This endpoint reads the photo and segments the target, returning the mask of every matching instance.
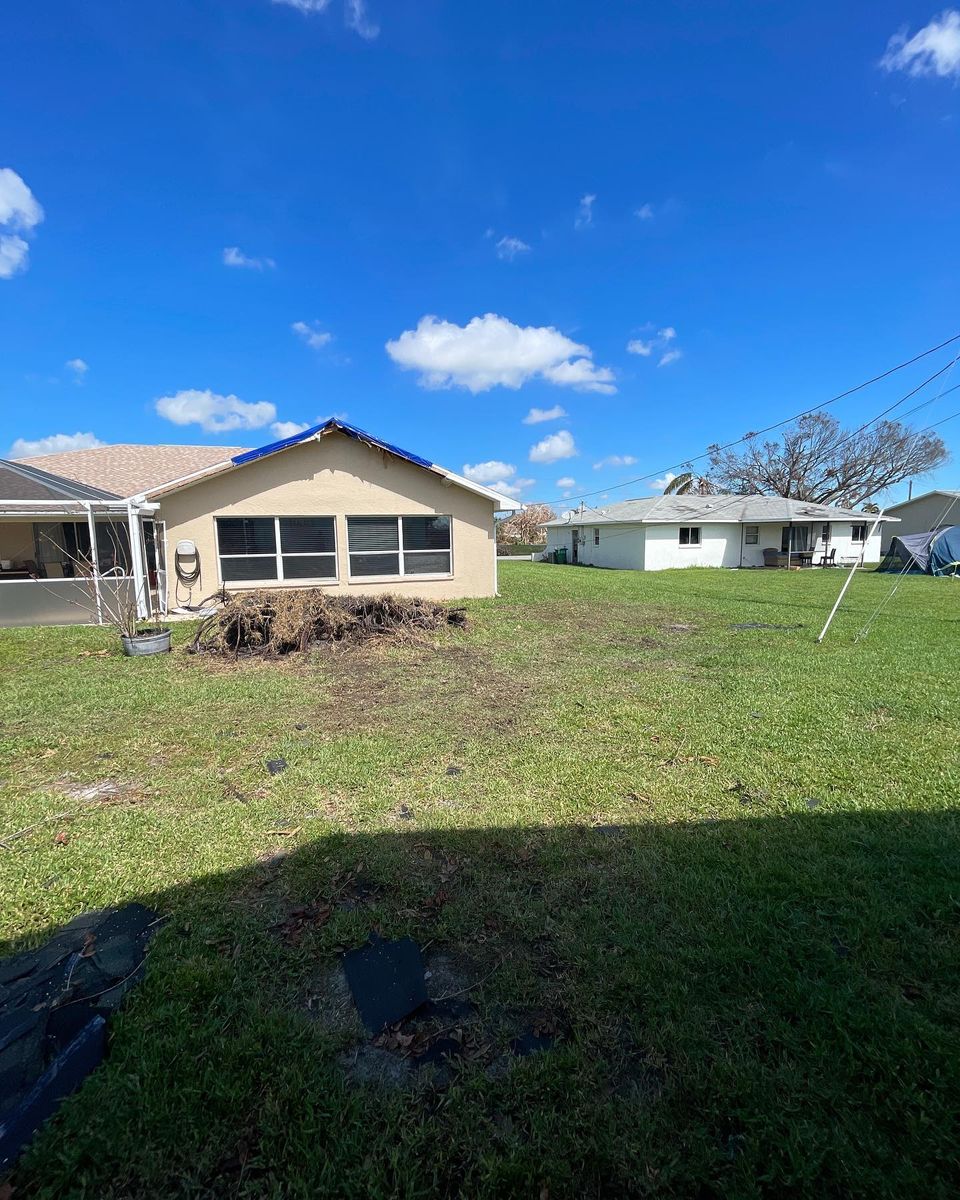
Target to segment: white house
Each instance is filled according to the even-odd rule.
[[[933,490],[890,507],[885,511],[899,519],[900,524],[885,531],[882,539],[884,554],[893,536],[928,532],[960,523],[960,490]]]
[[[545,524],[548,556],[557,550],[565,550],[567,562],[611,568],[654,570],[691,566],[744,567],[820,565],[824,560],[838,565],[881,561],[881,531],[869,536],[876,515],[792,499],[757,495],[664,495],[612,504],[601,508],[581,507]]]

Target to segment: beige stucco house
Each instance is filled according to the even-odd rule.
[[[885,511],[899,520],[899,525],[884,532],[883,543],[884,554],[888,550],[892,537],[922,533],[948,527],[960,523],[960,490],[941,490],[933,490],[900,503],[889,506]]]
[[[91,618],[91,586],[129,589],[144,617],[196,605],[220,590],[321,586],[339,593],[387,592],[444,599],[495,595],[497,587],[494,513],[519,508],[518,502],[335,419],[257,449],[202,447],[105,447],[0,464],[0,491],[17,493],[0,501],[0,625],[73,622]]]

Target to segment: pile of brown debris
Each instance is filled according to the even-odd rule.
[[[465,627],[467,618],[464,608],[453,608],[421,598],[390,595],[370,596],[338,596],[315,588],[284,591],[255,591],[232,596],[214,613],[204,619],[198,629],[191,648],[193,653],[278,655],[305,650],[315,642],[363,641],[377,636],[409,637],[448,626]]]

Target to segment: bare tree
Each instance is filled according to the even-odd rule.
[[[941,437],[931,433],[917,433],[899,422],[883,421],[865,430],[844,431],[835,417],[822,411],[805,415],[780,435],[780,441],[761,441],[749,434],[744,449],[725,450],[717,446],[710,447],[711,480],[718,490],[740,494],[756,493],[785,496],[822,504],[859,505],[903,480],[926,474],[945,463],[949,456]]]
[[[506,544],[541,544],[546,540],[541,527],[546,521],[555,519],[557,513],[546,503],[533,503],[497,524],[497,541]]]

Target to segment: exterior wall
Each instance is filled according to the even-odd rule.
[[[36,552],[34,541],[32,522],[15,521],[0,521],[0,559],[15,561],[34,560]]]
[[[324,586],[332,592],[359,594],[391,593],[445,599],[494,595],[496,590],[496,560],[493,503],[422,468],[372,448],[342,434],[332,433],[187,487],[161,499],[158,519],[165,523],[169,608],[187,602],[195,604],[221,587],[215,529],[216,516],[335,516],[338,576],[337,581],[288,581],[262,585],[274,588]],[[442,514],[452,517],[452,572],[451,576],[350,580],[346,517]],[[202,575],[191,591],[177,581],[174,565],[176,543],[185,539],[195,542]],[[236,583],[228,585],[230,591],[249,590],[260,585]]]
[[[654,570],[694,566],[725,567],[736,567],[740,565],[740,526],[734,523],[701,523],[701,546],[680,546],[679,541],[680,525],[646,525],[646,570]]]
[[[764,567],[763,550],[768,547],[780,551],[785,525],[779,522],[760,524],[757,544],[745,543],[745,527],[737,523],[700,523],[701,545],[681,546],[679,542],[679,525],[635,524],[590,526],[580,527],[581,539],[578,549],[579,562],[590,565],[627,569],[661,570],[695,566],[732,568],[739,567]],[[814,555],[815,564],[825,552],[836,548],[836,562],[852,562],[862,555],[864,563],[878,563],[881,557],[881,533],[877,533],[865,544],[852,541],[851,522],[832,522],[829,542],[824,542],[822,535],[823,522],[811,522],[808,544]],[[573,526],[548,528],[548,553],[559,547],[565,547],[570,561]],[[594,528],[600,528],[600,546],[594,544]]]
[[[891,516],[899,518],[899,524],[891,523],[883,528],[882,545],[885,553],[894,536],[927,532],[945,525],[949,526],[960,522],[960,497],[950,508],[952,498],[941,494],[925,495],[892,507],[889,511]]]
[[[91,624],[96,622],[96,610],[91,585],[82,579],[60,579],[0,581],[0,627]],[[134,602],[134,586],[130,577],[116,580],[100,579],[101,595],[108,598],[114,610],[120,602],[127,607]]]
[[[578,561],[583,564],[607,568],[640,570],[644,568],[644,526],[632,524],[604,524],[599,526],[593,525],[552,527],[547,530],[547,554],[560,547],[566,548],[568,563],[572,561],[572,540],[574,528],[579,532]],[[595,544],[595,528],[600,530],[600,545]]]

